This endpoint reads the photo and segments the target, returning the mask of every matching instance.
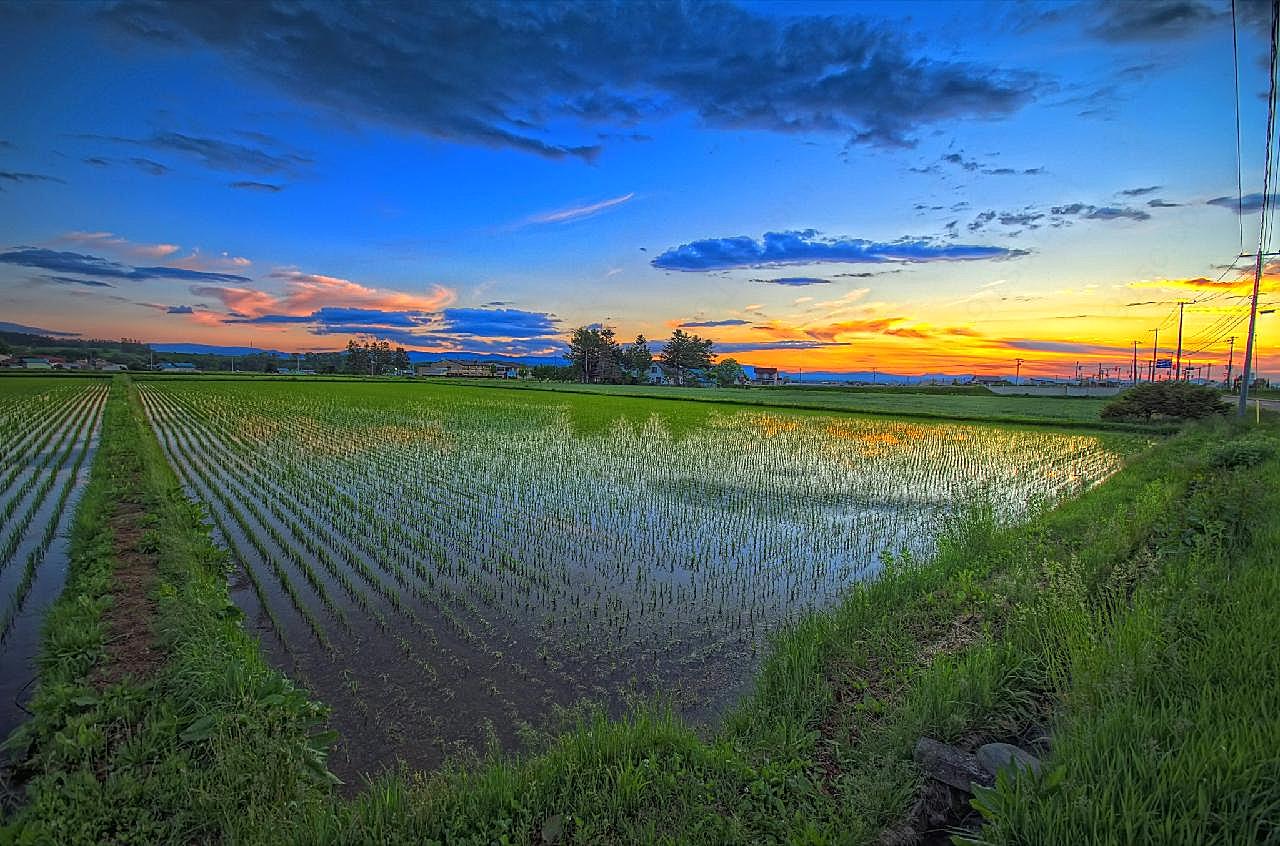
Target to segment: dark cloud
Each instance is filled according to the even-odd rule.
[[[1246,194],[1241,198],[1226,196],[1217,197],[1207,200],[1206,204],[1222,207],[1244,214],[1260,212],[1265,198],[1261,192],[1254,193]],[[1270,195],[1270,203],[1274,206],[1277,202],[1278,195],[1274,193]],[[1239,208],[1237,205],[1239,199]]]
[[[726,319],[722,320],[698,321],[685,322],[680,324],[680,328],[712,328],[719,327],[749,325],[750,321],[739,319]]]
[[[1136,197],[1142,196],[1153,193],[1161,189],[1164,186],[1155,185],[1153,186],[1138,187],[1129,189],[1122,190],[1118,193],[1123,196]]]
[[[1049,213],[1061,217],[1076,217],[1092,220],[1108,220],[1127,219],[1137,221],[1149,220],[1151,216],[1147,211],[1125,207],[1099,206],[1077,202],[1061,206],[1052,207]]]
[[[830,280],[816,277],[782,277],[769,279],[761,278],[752,279],[751,281],[755,282],[785,286],[797,287],[824,284],[830,284]],[[870,276],[874,274],[867,273],[865,274],[839,274],[843,276]]]
[[[886,243],[846,237],[826,238],[815,230],[766,232],[761,240],[745,236],[699,240],[667,250],[650,262],[655,267],[668,270],[699,271],[798,264],[962,261],[1007,258],[1023,255],[1023,251],[991,246],[949,244],[927,239],[903,239]]]
[[[18,183],[31,182],[49,182],[62,184],[66,184],[63,179],[49,175],[25,172],[4,171],[0,171],[0,180],[4,180]]]
[[[1223,20],[1225,15],[1222,9],[1197,0],[1097,0],[1082,12],[1090,16],[1082,19],[1092,22],[1086,30],[1102,40],[1114,42],[1175,40],[1202,33],[1206,25]]]
[[[981,166],[976,160],[966,159],[959,153],[950,153],[942,156],[941,160],[947,163],[958,166],[965,170],[972,171],[978,170]]]
[[[515,309],[447,308],[441,312],[444,322],[441,332],[479,337],[518,338],[530,338],[552,335],[558,332],[558,319],[552,314],[541,312],[533,312]]]
[[[325,3],[280,6],[264,3],[210,4],[123,0],[101,14],[114,28],[161,45],[205,45],[301,100],[455,142],[521,150],[552,158],[593,158],[600,150],[593,125],[633,127],[639,122],[692,112],[707,126],[793,133],[838,133],[861,143],[908,146],[919,128],[957,119],[1009,115],[1030,102],[1041,84],[1036,74],[922,56],[894,29],[850,17],[762,15],[729,3],[688,4],[671,0],[601,4],[589,1],[537,4],[384,2],[357,7]],[[569,124],[581,128],[577,140],[548,139],[549,128]]]
[[[165,266],[136,267],[85,254],[25,246],[0,253],[0,263],[36,268],[62,274],[78,274],[91,277],[134,280],[167,279],[188,281],[248,283],[250,279],[239,275],[205,272]]]
[[[142,157],[129,157],[128,162],[135,167],[154,176],[163,176],[170,172],[170,168],[158,162]]]
[[[1159,198],[1153,198],[1147,202],[1147,206],[1154,208],[1168,208],[1179,207],[1181,203],[1171,203]]]
[[[114,287],[109,283],[99,280],[85,279],[56,275],[38,275],[36,279],[62,285],[78,285],[90,287]]]
[[[188,305],[173,305],[166,308],[166,313],[171,314],[189,314],[193,313],[193,308]]]
[[[244,190],[272,193],[278,193],[284,190],[284,186],[275,184],[253,181],[235,181],[228,184],[230,188]]]

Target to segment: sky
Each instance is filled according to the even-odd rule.
[[[573,326],[602,323],[659,341],[678,327],[712,338],[720,355],[788,370],[984,373],[1060,375],[1129,365],[1136,341],[1140,360],[1174,355],[1182,300],[1184,359],[1222,371],[1233,335],[1238,373],[1253,264],[1238,254],[1257,250],[1265,157],[1270,8],[1258,0],[1238,0],[1239,160],[1231,3],[1214,0],[1075,0],[1063,3],[576,2],[550,3],[167,3],[0,3],[0,236],[0,322],[83,336],[319,352],[370,336],[423,351],[556,356]],[[1257,323],[1261,371],[1280,376],[1280,316],[1264,314]],[[1280,262],[1263,278],[1264,303],[1280,301]]]

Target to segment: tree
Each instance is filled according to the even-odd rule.
[[[724,358],[711,369],[718,386],[723,387],[732,387],[740,383],[745,377],[745,372],[742,366],[733,358]]]
[[[692,370],[700,370],[710,368],[713,355],[712,348],[713,341],[692,334],[688,334],[677,328],[670,339],[664,344],[661,355],[663,364],[676,372],[676,385],[683,385],[686,372]]]
[[[612,327],[595,325],[579,327],[573,330],[568,339],[569,351],[566,356],[577,380],[588,383],[621,381],[622,371],[622,349],[616,341]]]
[[[633,342],[625,347],[622,354],[624,367],[634,375],[642,378],[652,364],[652,354],[649,348],[647,339],[640,333]]]
[[[1119,395],[1101,411],[1102,419],[1133,422],[1147,422],[1155,418],[1178,420],[1201,419],[1226,412],[1220,392],[1214,388],[1197,385],[1184,381],[1166,381],[1140,384]]]
[[[404,348],[399,346],[395,348],[394,361],[394,366],[396,370],[403,371],[407,371],[411,369],[411,362],[407,352]]]
[[[367,347],[354,339],[348,341],[344,364],[344,372],[356,374],[367,374],[370,369]]]

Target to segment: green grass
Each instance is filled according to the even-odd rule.
[[[1280,674],[1273,632],[1280,601],[1280,427],[1203,423],[1150,449],[1097,489],[1017,527],[998,527],[980,504],[945,535],[933,560],[890,562],[882,579],[853,588],[838,607],[808,616],[778,637],[749,697],[714,729],[696,731],[656,703],[641,703],[629,717],[613,721],[589,710],[567,715],[562,729],[530,737],[528,750],[455,763],[434,774],[388,774],[347,800],[316,777],[315,706],[263,663],[227,601],[224,565],[131,404],[117,391],[108,409],[107,432],[78,519],[70,585],[49,619],[35,718],[21,738],[33,773],[27,802],[3,832],[19,842],[482,843],[870,843],[903,820],[923,780],[909,756],[921,734],[965,744],[1018,737],[1041,725],[1055,737],[1046,779],[1003,782],[981,799],[990,821],[980,838],[989,843],[1267,842],[1275,837],[1280,795]],[[107,594],[110,546],[101,529],[106,507],[122,492],[147,498],[163,542],[157,628],[172,657],[155,679],[99,693],[85,682],[101,646],[97,621]],[[367,400],[371,385],[352,389],[351,402]],[[546,402],[578,402],[561,393]]]
[[[310,737],[324,712],[284,677],[264,664],[256,643],[240,626],[240,612],[228,601],[226,556],[211,542],[198,508],[183,496],[124,381],[117,378],[106,408],[101,444],[75,521],[67,586],[46,617],[38,687],[30,707],[35,715],[6,742],[26,782],[26,800],[0,835],[24,843],[185,843],[269,824],[260,814],[276,817],[285,806],[325,796],[329,781],[323,766],[323,740]],[[111,604],[113,559],[109,514],[121,502],[142,504],[159,549],[156,620],[148,621],[169,659],[152,679],[127,678],[104,689],[95,682],[95,671],[104,658],[102,613]]]
[[[1095,428],[1135,429],[1139,427],[1102,422],[1099,413],[1109,400],[1088,398],[1005,396],[954,389],[942,389],[926,392],[919,390],[817,388],[813,387],[691,388],[635,385],[591,385],[571,383],[473,379],[430,379],[415,381],[449,386],[566,394],[601,394],[610,396],[787,408],[821,411],[889,415],[903,417],[936,418],[1032,425],[1053,425]]]

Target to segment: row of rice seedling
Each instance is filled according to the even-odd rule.
[[[701,703],[729,694],[770,632],[810,608],[826,605],[853,581],[875,575],[885,554],[928,555],[943,522],[979,500],[992,499],[1005,519],[1078,492],[1116,470],[1121,458],[1097,437],[1083,434],[725,409],[709,415],[704,425],[676,435],[659,412],[640,422],[622,415],[600,432],[577,432],[566,408],[504,396],[426,387],[385,402],[353,403],[332,387],[298,385],[287,392],[257,390],[251,385],[171,382],[145,385],[143,396],[176,468],[222,520],[242,515],[229,543],[258,546],[258,556],[241,557],[252,580],[297,585],[282,592],[312,612],[316,640],[341,643],[323,659],[342,668],[374,705],[394,686],[431,690],[419,724],[456,732],[461,722],[537,715],[586,694],[615,702],[629,690],[694,688]],[[263,602],[282,614],[280,599],[263,590]],[[312,661],[312,678],[328,672]]]
[[[4,454],[0,480],[0,676],[5,680],[0,686],[0,734],[7,734],[21,717],[20,704],[24,687],[34,674],[33,664],[43,610],[62,588],[67,564],[65,543],[61,542],[70,525],[78,492],[83,487],[98,434],[101,415],[110,386],[100,380],[0,379],[0,454]]]

